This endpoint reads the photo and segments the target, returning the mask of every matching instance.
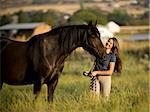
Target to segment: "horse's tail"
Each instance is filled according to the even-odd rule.
[[[10,42],[9,39],[5,38],[2,38],[1,36],[0,41],[0,91],[2,88],[3,82],[1,68],[2,70],[2,63],[1,58],[2,60],[1,55],[2,51],[4,50],[9,43]]]

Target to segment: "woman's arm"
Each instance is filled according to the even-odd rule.
[[[116,62],[110,62],[109,66],[109,70],[103,71],[93,71],[91,75],[94,76],[99,75],[97,76],[101,75],[99,76],[108,75],[112,75],[114,71],[115,63]]]
[[[93,71],[96,64],[95,60],[93,64],[93,65],[90,71],[91,73]]]

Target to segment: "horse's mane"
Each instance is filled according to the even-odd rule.
[[[61,26],[53,28],[53,29],[46,33],[37,35],[33,37],[29,40],[30,45],[32,45],[36,40],[36,44],[38,40],[39,43],[39,41],[44,39],[45,38],[56,38],[56,41],[58,41],[58,44],[61,49],[61,51],[66,52],[64,53],[68,53],[78,47],[81,47],[83,44],[88,46],[89,44],[88,45],[88,40],[87,38],[89,34],[88,32],[89,28],[91,30],[92,28],[88,25],[70,25],[66,26]],[[55,34],[57,36],[54,36]],[[51,36],[52,34],[53,36]],[[88,49],[89,51],[89,48]]]
[[[71,25],[69,26],[62,26],[52,29],[51,32],[54,33],[59,34],[59,39],[58,37],[59,44],[62,50],[66,52],[69,51],[67,50],[73,48],[76,46],[74,45],[80,42],[88,42],[86,41],[87,37],[87,33],[88,25]]]

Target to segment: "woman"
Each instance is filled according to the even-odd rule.
[[[105,46],[106,50],[106,56],[102,59],[96,58],[95,63],[94,69],[90,72],[91,81],[90,89],[94,92],[98,94],[101,93],[106,97],[109,97],[111,88],[111,74],[112,76],[113,72],[117,72],[121,73],[122,65],[121,60],[119,56],[119,44],[116,38],[114,36],[113,38],[109,38],[108,41],[107,41]]]

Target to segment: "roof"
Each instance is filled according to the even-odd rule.
[[[12,30],[25,29],[33,29],[40,25],[46,24],[44,22],[40,22],[38,23],[17,23],[7,24],[3,26],[0,27],[0,30]]]

